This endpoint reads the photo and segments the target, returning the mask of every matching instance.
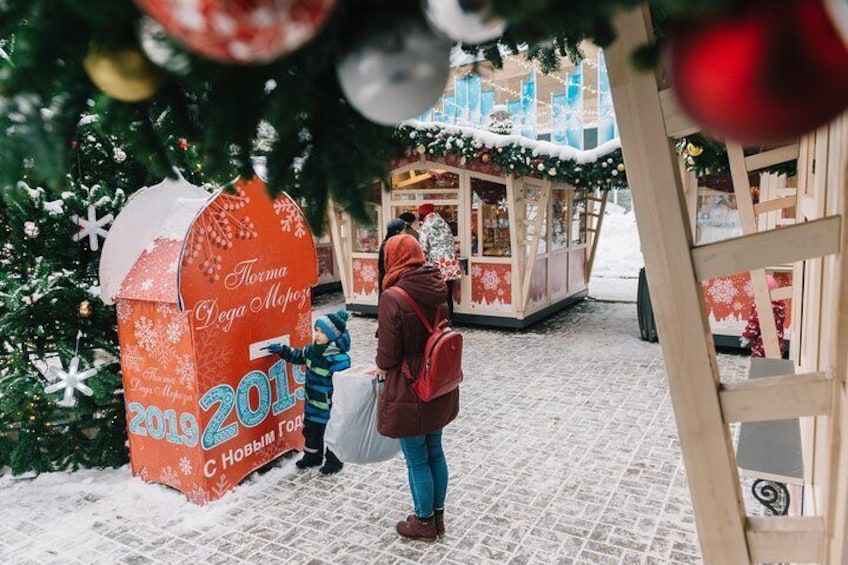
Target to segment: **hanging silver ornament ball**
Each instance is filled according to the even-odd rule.
[[[154,19],[144,15],[140,20],[139,31],[139,42],[142,50],[149,60],[161,68],[178,75],[185,75],[191,70],[191,61],[189,56],[172,41],[162,25]]]
[[[491,0],[424,0],[424,11],[427,18],[433,28],[455,41],[473,45],[489,42],[498,38],[505,32],[506,22],[493,14],[491,7]]]
[[[404,120],[416,117],[433,106],[442,94],[450,73],[449,57],[451,45],[436,36],[422,23],[411,18],[401,16],[381,19],[354,41],[349,52],[338,61],[336,71],[343,93],[351,105],[367,119],[382,125],[395,125]]]

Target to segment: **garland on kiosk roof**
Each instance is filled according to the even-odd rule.
[[[517,135],[504,135],[474,128],[413,121],[408,121],[399,128],[398,135],[406,144],[411,156],[417,155],[423,158],[452,158],[458,165],[470,168],[496,168],[504,175],[526,176],[566,183],[576,188],[590,190],[626,187],[627,182],[619,139],[611,140],[594,149],[584,151],[544,141],[534,140]]]

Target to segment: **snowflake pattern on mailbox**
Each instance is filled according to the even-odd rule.
[[[316,249],[300,208],[285,194],[271,200],[262,181],[254,178],[213,194],[183,181],[167,181],[136,193],[115,221],[101,257],[101,282],[104,301],[116,303],[122,367],[133,473],[146,481],[171,485],[200,505],[221,497],[247,475],[289,450],[302,449],[303,373],[263,349],[272,342],[303,346],[311,340],[311,288],[318,280]]]

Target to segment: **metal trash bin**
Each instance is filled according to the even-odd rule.
[[[657,342],[658,338],[656,326],[646,277],[645,268],[640,268],[637,291],[637,314],[641,338],[643,340],[651,342]]]

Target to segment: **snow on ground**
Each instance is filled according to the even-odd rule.
[[[639,271],[644,264],[634,213],[612,203],[608,203],[606,209],[589,286],[590,296],[600,300],[621,301],[635,301]]]

